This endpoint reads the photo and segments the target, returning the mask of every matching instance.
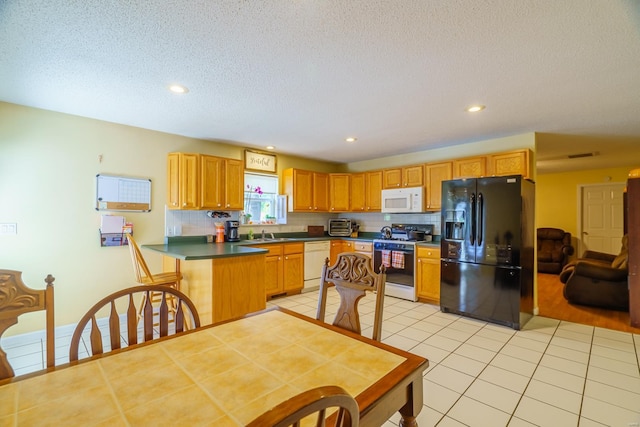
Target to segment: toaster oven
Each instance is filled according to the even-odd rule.
[[[350,236],[351,232],[351,219],[330,219],[328,223],[328,232],[329,236]]]

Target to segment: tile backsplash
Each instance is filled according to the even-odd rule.
[[[360,231],[367,232],[379,232],[382,227],[394,223],[434,224],[434,234],[439,236],[441,219],[439,211],[434,213],[406,214],[354,213],[331,214],[327,213],[287,213],[287,224],[270,225],[256,224],[241,225],[240,234],[247,234],[251,228],[254,233],[258,233],[263,229],[273,233],[290,232],[307,232],[307,225],[322,225],[327,229],[328,220],[332,218],[348,218],[356,221],[360,226]],[[207,215],[207,211],[193,210],[170,210],[165,207],[165,236],[190,236],[215,234],[215,222],[223,222],[228,219],[239,220],[239,212],[229,211],[229,218],[211,218]]]

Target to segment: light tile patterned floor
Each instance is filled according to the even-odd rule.
[[[383,328],[383,342],[429,358],[430,366],[424,376],[424,406],[418,418],[419,427],[480,426],[615,426],[626,427],[640,426],[640,335],[621,332],[539,317],[535,317],[520,331],[468,318],[440,312],[436,306],[386,297]],[[2,338],[2,345],[18,375],[43,368],[43,332]],[[317,304],[317,291],[278,299],[271,302],[314,318]],[[68,349],[73,326],[56,329],[57,364],[68,361]],[[373,319],[374,299],[370,296],[361,300],[360,309],[364,335],[370,336]],[[337,292],[330,289],[326,320],[331,321],[338,304]],[[397,413],[383,427],[397,426],[400,417]]]

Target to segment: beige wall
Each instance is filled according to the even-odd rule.
[[[100,173],[150,178],[152,182],[152,211],[148,213],[120,213],[133,223],[135,238],[142,243],[161,243],[164,235],[164,207],[166,199],[166,154],[173,151],[196,152],[241,159],[243,155],[242,147],[194,139],[0,102],[0,223],[17,223],[18,234],[14,236],[0,236],[0,268],[23,271],[24,283],[34,288],[44,288],[44,276],[50,273],[55,276],[56,322],[58,326],[77,322],[91,304],[109,293],[132,283],[133,272],[127,247],[100,247],[99,240],[100,213],[95,210],[96,175]],[[337,171],[338,165],[278,154],[278,170],[294,166],[328,172]],[[44,317],[40,312],[21,316],[19,324],[9,329],[8,335],[44,328]],[[161,257],[145,253],[153,271],[161,270]]]
[[[93,303],[105,295],[132,283],[133,273],[127,247],[100,247],[98,230],[100,222],[100,213],[94,210],[96,177],[99,173],[150,178],[152,182],[152,211],[148,213],[120,213],[133,223],[135,236],[140,243],[160,243],[164,235],[164,207],[166,199],[166,154],[173,151],[194,152],[241,159],[243,155],[243,148],[215,142],[200,140],[0,102],[0,193],[2,200],[0,223],[17,223],[18,234],[14,236],[0,236],[0,268],[23,271],[24,282],[35,289],[44,287],[44,278],[49,272],[55,276],[56,322],[57,326],[75,323]],[[476,142],[459,146],[342,165],[278,154],[278,171],[291,167],[327,172],[368,170],[391,166],[429,162],[521,148],[534,148],[534,133],[505,138]],[[42,329],[45,318],[40,312],[22,316],[19,324],[11,328],[7,335]],[[161,257],[146,253],[151,270],[161,270]]]
[[[619,168],[597,169],[549,174],[541,174],[537,176],[536,195],[536,219],[537,227],[549,227],[560,228],[572,234],[574,241],[577,237],[578,227],[578,190],[580,185],[590,184],[625,183],[630,168],[626,167]]]

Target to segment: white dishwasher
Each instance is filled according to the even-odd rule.
[[[307,292],[319,289],[321,273],[326,258],[330,257],[330,240],[324,241],[309,241],[304,243],[304,287],[302,292]]]

